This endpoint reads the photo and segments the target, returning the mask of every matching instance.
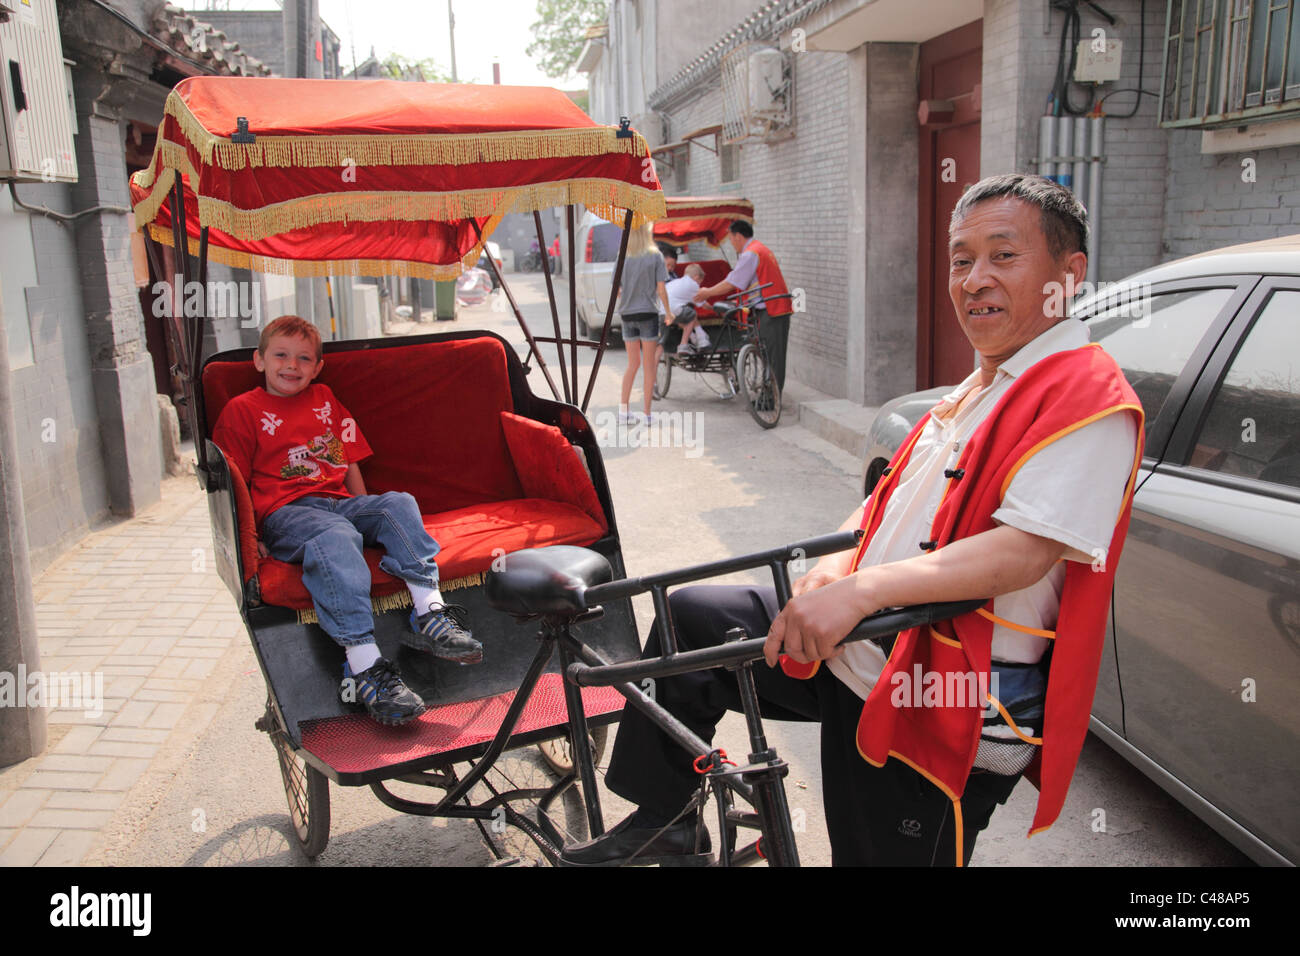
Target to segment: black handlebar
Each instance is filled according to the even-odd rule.
[[[727,643],[720,646],[676,653],[655,659],[597,666],[574,662],[567,669],[566,674],[569,680],[580,686],[609,686],[626,682],[638,682],[647,678],[660,678],[688,672],[758,660],[763,656],[764,637]],[[844,644],[894,634],[910,628],[948,619],[974,610],[987,603],[986,598],[960,601],[942,602],[885,610],[863,620],[839,643]]]
[[[664,588],[700,579],[761,567],[773,569],[778,586],[778,600],[783,606],[789,594],[785,563],[844,551],[857,545],[862,531],[849,531],[829,534],[761,552],[638,578],[628,578],[590,587],[584,593],[583,602],[590,611],[603,604],[654,590],[658,607]],[[607,686],[757,660],[762,657],[763,638],[754,638],[697,650],[668,653],[656,659],[607,665],[595,657],[586,663],[572,663],[565,672],[569,680],[581,686]],[[841,644],[890,635],[910,628],[951,618],[981,608],[988,600],[981,598],[886,609],[863,620],[842,640]]]
[[[638,578],[628,578],[590,587],[584,593],[584,603],[589,608],[601,604],[647,592],[656,586],[670,586],[710,577],[786,562],[818,557],[856,547],[861,531],[849,531],[832,533],[761,552]]]

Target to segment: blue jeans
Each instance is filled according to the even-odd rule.
[[[276,560],[303,565],[303,583],[311,595],[322,629],[344,647],[373,642],[373,615],[370,600],[371,575],[362,553],[363,545],[378,545],[387,551],[379,566],[385,571],[408,582],[436,588],[439,574],[434,559],[440,549],[438,543],[426,532],[415,498],[406,492],[389,492],[349,498],[303,497],[281,507],[263,519],[261,534],[263,542]]]

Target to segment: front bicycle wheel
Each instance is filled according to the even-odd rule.
[[[742,347],[736,359],[736,368],[741,394],[746,402],[750,414],[761,427],[768,429],[775,427],[779,420],[781,412],[781,396],[771,364],[761,343],[749,342]]]
[[[653,387],[653,396],[657,399],[663,399],[668,393],[672,370],[672,363],[668,352],[665,348],[656,367],[656,375]]]
[[[309,859],[314,859],[322,853],[328,844],[330,825],[330,803],[328,779],[294,752],[268,698],[266,714],[257,723],[258,728],[268,732],[276,750],[291,821],[301,849]]]

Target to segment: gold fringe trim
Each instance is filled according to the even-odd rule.
[[[754,221],[753,216],[749,214],[740,214],[736,215],[726,214],[720,215],[695,215],[667,216],[656,221],[664,223],[685,222],[703,219],[727,219],[731,221],[744,220],[752,225]]]
[[[372,608],[377,615],[393,610],[408,608],[412,606],[412,600],[409,591],[402,591],[393,594],[374,597],[371,601]],[[439,583],[439,591],[447,592],[482,584],[486,575],[482,573],[478,573]],[[314,608],[296,610],[299,624],[318,624],[318,618]]]
[[[581,129],[510,130],[497,132],[386,135],[380,134],[266,136],[253,129],[257,142],[239,145],[208,131],[189,109],[184,100],[174,91],[167,97],[164,112],[175,119],[183,136],[201,154],[204,163],[231,170],[262,166],[342,166],[352,163],[360,166],[391,165],[465,165],[489,162],[516,161],[623,153],[649,158],[648,144],[638,132],[628,138],[618,138],[615,127],[603,126]]]
[[[198,195],[199,222],[249,241],[326,223],[393,221],[449,221],[486,217],[500,217],[510,212],[525,212],[581,203],[604,219],[622,225],[625,210],[633,209],[633,228],[663,217],[665,207],[663,192],[617,180],[594,178],[500,188],[435,193],[425,192],[346,192],[318,194],[253,209],[241,209],[225,201]],[[157,146],[163,167],[155,182],[152,167],[134,174],[135,183],[150,193],[136,205],[135,214],[139,229],[152,222],[173,186],[176,169],[184,173],[192,186],[200,180],[185,146],[161,139]]]
[[[210,244],[208,250],[209,261],[266,274],[289,275],[301,278],[332,276],[360,276],[380,278],[392,276],[448,281],[456,279],[464,270],[477,262],[482,246],[477,243],[460,262],[449,264],[434,264],[404,260],[292,260],[263,256]],[[150,223],[147,227],[149,236],[167,247],[173,246],[172,230]],[[197,257],[199,252],[199,242],[191,236],[188,243],[190,254]],[[485,228],[485,236],[490,234]]]

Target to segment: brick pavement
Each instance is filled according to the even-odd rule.
[[[33,584],[41,654],[40,669],[46,674],[89,673],[77,699],[67,688],[48,713],[49,745],[43,754],[0,771],[0,866],[75,865],[82,861],[169,740],[202,728],[181,727],[183,715],[232,642],[243,640],[243,626],[230,595],[215,573],[206,502],[192,476],[164,480],[161,500],[134,519],[119,521],[92,533],[54,562]],[[102,708],[96,697],[102,680]]]

